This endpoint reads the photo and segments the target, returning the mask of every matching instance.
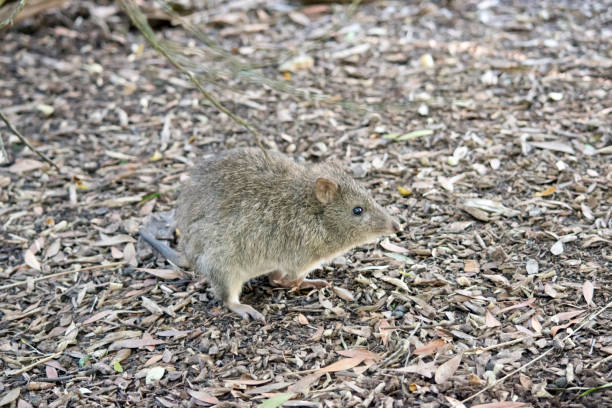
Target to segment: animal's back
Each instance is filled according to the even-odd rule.
[[[260,260],[268,260],[283,254],[295,256],[287,245],[295,247],[304,223],[308,215],[303,208],[296,208],[302,197],[305,205],[308,179],[307,168],[296,164],[281,154],[269,152],[271,160],[267,161],[261,150],[250,148],[232,150],[218,156],[205,160],[192,172],[192,176],[182,190],[177,211],[177,225],[181,233],[183,249],[188,260],[193,263],[197,257],[203,254],[214,259],[229,259],[240,264],[256,263]]]

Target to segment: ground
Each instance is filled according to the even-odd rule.
[[[35,146],[60,166],[59,172],[28,150],[1,124],[0,133],[12,162],[0,169],[0,403],[28,406],[254,406],[270,398],[289,399],[284,406],[412,406],[431,407],[464,406],[507,401],[494,407],[612,407],[610,387],[580,397],[581,392],[612,382],[612,310],[605,308],[612,299],[612,1],[366,1],[353,11],[347,4],[280,1],[177,2],[180,13],[200,34],[189,31],[157,9],[146,10],[157,35],[187,47],[186,58],[220,102],[261,131],[265,146],[307,161],[338,160],[401,222],[403,233],[351,251],[311,275],[332,282],[332,288],[295,291],[273,288],[261,277],[245,287],[241,299],[265,314],[267,323],[243,321],[213,298],[207,283],[187,271],[176,271],[138,239],[137,229],[147,216],[171,210],[192,164],[202,155],[253,144],[253,136],[208,103],[190,82],[144,41],[120,7],[111,2],[72,1],[3,30],[0,45],[0,110]],[[205,46],[203,34],[226,52]],[[478,391],[508,375],[503,381],[475,396]]]

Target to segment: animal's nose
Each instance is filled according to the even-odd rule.
[[[394,233],[398,233],[402,230],[399,223],[397,221],[393,220],[392,219],[391,225],[391,229],[392,229]]]

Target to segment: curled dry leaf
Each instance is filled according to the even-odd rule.
[[[539,335],[540,335],[542,331],[542,327],[536,316],[537,315],[535,315],[531,317],[530,321],[532,329]]]
[[[342,356],[349,357],[361,358],[364,360],[380,360],[380,355],[372,352],[366,349],[348,349],[346,350],[341,350],[336,352]]]
[[[138,262],[136,258],[136,253],[134,243],[128,242],[124,248],[123,253],[123,257],[128,264],[134,267],[138,267]]]
[[[24,253],[24,260],[27,265],[31,268],[38,271],[41,271],[41,265],[34,254],[30,249],[27,249]]]
[[[212,405],[217,404],[220,402],[217,398],[210,394],[204,391],[200,391],[188,389],[187,392],[190,396],[202,402],[207,403]]]
[[[557,332],[560,330],[561,330],[565,329],[574,324],[580,323],[583,320],[581,319],[574,319],[566,323],[561,325],[553,326],[551,329],[551,334],[553,337],[556,336]]]
[[[165,343],[161,340],[149,339],[132,339],[120,340],[115,342],[110,345],[109,350],[117,350],[123,348],[140,348],[148,346],[153,346]]]
[[[585,310],[574,310],[572,311],[571,311],[559,313],[551,317],[551,321],[555,323],[556,323],[571,319],[585,312],[583,311]]]
[[[348,301],[354,301],[354,296],[352,292],[347,289],[343,288],[344,287],[333,286],[332,289],[335,294],[342,299]]]
[[[413,354],[420,355],[429,355],[434,353],[439,349],[445,345],[446,343],[443,339],[439,338],[430,342],[423,346],[418,348],[413,351]]]
[[[406,248],[402,247],[390,242],[387,238],[380,243],[380,244],[383,248],[391,252],[400,253],[405,254],[409,252]]]
[[[499,401],[501,402],[496,402],[483,404],[479,404],[471,406],[471,408],[519,408],[527,406],[529,404],[525,403],[516,401]]]
[[[322,368],[316,371],[316,372],[321,374],[325,373],[341,371],[348,370],[361,364],[364,360],[364,358],[360,356],[354,357],[342,359],[336,362]]]
[[[166,280],[171,280],[183,278],[183,274],[179,271],[167,269],[160,269],[140,268],[136,268],[136,270],[148,273],[159,278]]]
[[[544,285],[544,292],[549,296],[552,298],[556,298],[558,296],[558,292],[548,283]]]
[[[290,393],[300,393],[305,391],[309,387],[317,381],[324,373],[315,372],[304,377],[286,389]]]
[[[382,319],[379,324],[378,327],[383,345],[387,345],[389,335],[394,331],[394,329],[389,323],[386,319]]]
[[[529,298],[528,300],[509,306],[498,311],[494,314],[499,314],[508,311],[529,306],[532,306],[535,301],[535,298]]]
[[[409,292],[409,288],[407,284],[401,280],[397,278],[395,278],[380,274],[378,274],[374,276],[381,280],[391,284],[407,292]]]
[[[441,384],[446,382],[455,373],[458,368],[462,358],[461,353],[446,362],[440,366],[438,368],[435,373],[434,379],[437,384]]]
[[[307,325],[309,322],[307,318],[303,314],[299,313],[296,317],[296,321],[299,323],[303,325]]]
[[[592,282],[590,281],[585,281],[583,285],[582,292],[587,305],[592,306],[594,306],[593,299],[594,290],[594,286]]]

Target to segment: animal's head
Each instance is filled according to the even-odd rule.
[[[354,245],[359,245],[373,240],[382,235],[395,234],[401,231],[399,223],[390,216],[388,212],[373,199],[371,195],[350,176],[337,166],[326,164],[319,176],[314,179],[313,188],[316,199],[320,205],[323,221],[327,229],[336,232],[340,241]]]

